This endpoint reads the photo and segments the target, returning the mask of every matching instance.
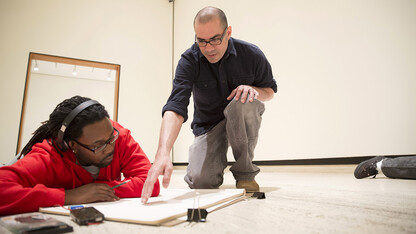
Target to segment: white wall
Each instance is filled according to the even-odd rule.
[[[138,141],[148,155],[152,159],[156,150],[161,118],[161,109],[169,94],[171,85],[172,17],[172,4],[167,0],[125,0],[121,1],[105,0],[76,0],[66,1],[44,0],[0,0],[0,121],[2,127],[0,133],[0,163],[6,163],[15,155],[27,65],[29,52],[33,52],[119,64],[121,65],[120,79],[119,122],[130,129],[133,133],[134,138]],[[48,93],[47,87],[44,93]]]
[[[267,102],[258,144],[256,150],[255,160],[272,160],[383,155],[416,154],[416,0],[281,0],[259,1],[242,0],[214,1],[175,0],[174,59],[176,64],[181,54],[193,43],[194,35],[192,22],[197,11],[208,5],[216,6],[224,10],[233,29],[233,36],[256,44],[262,49],[272,66],[275,78],[278,82],[279,90],[272,101]],[[184,126],[175,146],[174,157],[176,161],[187,162],[188,147],[193,141],[189,120]]]
[[[416,154],[416,65],[416,0],[273,0],[265,1],[231,0],[225,1],[175,0],[175,38],[173,63],[175,67],[181,53],[193,43],[194,34],[192,24],[194,16],[198,10],[207,5],[214,5],[224,9],[233,28],[233,36],[256,44],[263,50],[272,65],[280,89],[273,100],[267,103],[255,160],[268,160],[402,154]],[[134,0],[114,1],[108,0],[72,1],[38,0],[0,0],[0,102],[2,130],[0,134],[0,163],[6,163],[15,153],[25,78],[29,52],[33,52],[121,64],[119,116],[119,122],[131,130],[152,161],[157,146],[161,117],[161,109],[170,93],[172,73],[172,4],[167,0]],[[183,128],[175,147],[175,162],[187,161],[187,154],[192,138],[189,122]]]

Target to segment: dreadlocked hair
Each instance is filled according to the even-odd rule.
[[[53,112],[50,114],[49,119],[41,123],[42,125],[34,132],[32,137],[23,149],[21,153],[22,156],[30,152],[34,144],[41,142],[45,139],[56,139],[59,131],[65,118],[69,115],[72,110],[82,103],[92,99],[85,97],[75,96],[65,100],[56,106]],[[66,129],[63,140],[66,141],[79,138],[82,134],[82,130],[84,126],[100,121],[107,117],[109,118],[108,112],[106,111],[104,106],[100,104],[94,104],[83,110],[74,118]]]

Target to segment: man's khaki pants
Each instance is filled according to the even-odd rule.
[[[231,146],[235,161],[230,170],[236,180],[253,180],[260,170],[257,166],[252,163],[254,155],[254,150],[256,146],[263,113],[265,110],[264,103],[258,100],[251,102],[242,103],[239,101],[232,100],[228,105],[224,111],[225,119],[220,122],[212,129],[208,132],[195,138],[189,150],[189,163],[187,169],[187,173],[184,179],[192,189],[214,189],[219,187],[223,182],[224,169],[227,167],[227,156],[228,146]]]

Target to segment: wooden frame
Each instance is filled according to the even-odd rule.
[[[94,68],[99,68],[112,70],[116,70],[115,79],[114,102],[113,120],[117,122],[118,114],[119,90],[120,69],[120,65],[108,63],[93,61],[71,58],[52,55],[43,54],[30,52],[29,54],[27,71],[25,85],[21,114],[17,146],[16,150],[16,154],[20,153],[22,146],[22,136],[25,123],[24,122],[26,112],[26,108],[28,101],[28,92],[30,85],[31,80],[30,78],[31,74],[32,62],[34,60],[38,60],[52,62],[57,63],[68,64],[78,66],[82,66]]]

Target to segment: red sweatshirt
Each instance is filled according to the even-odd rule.
[[[149,160],[139,145],[132,137],[129,130],[124,128],[116,122],[112,122],[114,127],[120,132],[119,137],[115,143],[115,148],[112,162],[109,166],[100,169],[98,177],[95,181],[91,174],[81,166],[76,164],[76,157],[70,149],[62,153],[63,157],[59,154],[53,146],[46,140],[33,146],[31,151],[24,157],[11,166],[0,167],[0,216],[19,213],[38,211],[39,207],[46,207],[60,205],[64,205],[65,197],[65,190],[69,189],[73,189],[89,183],[103,183],[107,184],[111,187],[121,183],[121,174],[122,172],[126,180],[130,179],[131,181],[115,189],[115,193],[119,198],[134,197],[140,197],[144,183],[151,165]],[[152,197],[159,195],[160,189],[158,180],[153,189]]]

